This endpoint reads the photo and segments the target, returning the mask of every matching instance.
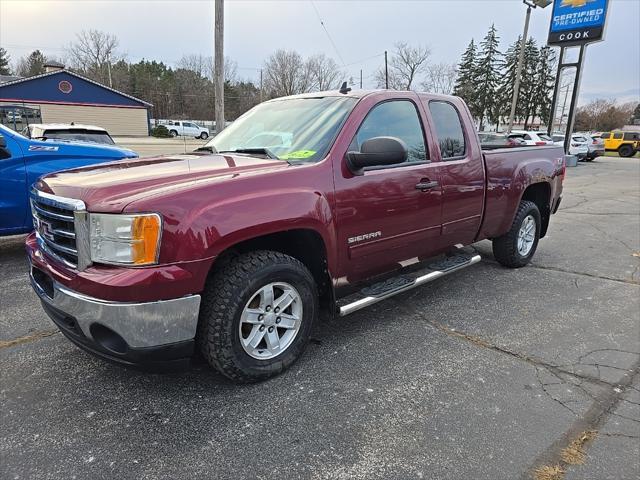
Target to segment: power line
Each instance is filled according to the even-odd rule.
[[[319,12],[314,3],[313,0],[309,0],[317,16],[319,21],[335,51],[338,57],[341,61],[344,66],[346,67],[345,62],[340,53],[337,47],[328,31],[319,13]]]

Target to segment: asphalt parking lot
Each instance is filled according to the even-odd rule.
[[[22,237],[0,239],[0,355],[1,387],[0,478],[245,479],[299,478],[330,479],[529,479],[558,467],[566,471],[564,479],[637,479],[640,474],[640,167],[639,159],[603,158],[568,170],[562,205],[530,266],[517,270],[506,270],[493,261],[489,241],[474,245],[483,256],[482,263],[349,316],[320,323],[305,356],[286,373],[263,384],[235,386],[201,365],[184,374],[152,375],[110,365],[85,354],[56,333],[28,284]],[[586,433],[583,464],[567,464],[567,447]]]

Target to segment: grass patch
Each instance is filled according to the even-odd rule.
[[[562,460],[569,465],[579,465],[583,464],[586,457],[586,454],[584,450],[584,445],[595,438],[598,433],[595,431],[585,431],[567,447],[561,451],[560,455]]]
[[[553,466],[544,466],[540,467],[534,471],[534,480],[563,480],[565,471],[560,465],[555,465]]]

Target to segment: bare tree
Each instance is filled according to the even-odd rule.
[[[190,55],[185,55],[177,62],[177,67],[181,69],[188,70],[197,74],[203,78],[213,80],[214,75],[214,64],[213,57],[199,54],[188,54]],[[224,79],[225,83],[233,84],[237,83],[237,62],[225,55],[224,60]]]
[[[428,92],[450,95],[453,91],[457,77],[457,68],[456,64],[443,63],[431,64],[427,65],[426,70],[425,80],[421,83],[421,87]]]
[[[391,57],[389,64],[389,87],[394,89],[411,90],[418,76],[425,71],[431,51],[427,46],[420,46],[414,47],[404,42],[399,42],[395,44],[395,50]],[[385,86],[385,76],[384,67],[376,73],[376,79],[379,87]]]
[[[313,86],[312,76],[309,70],[308,62],[304,61],[300,54],[294,51],[278,50],[264,63],[264,90],[272,97],[292,95],[307,92],[311,90]]]
[[[78,70],[89,77],[97,81],[104,83],[108,83],[110,65],[124,58],[116,52],[119,42],[116,36],[97,30],[91,29],[76,34],[76,41],[70,44],[66,50],[70,66]]]
[[[388,73],[388,83],[389,89],[394,90],[404,90],[404,84],[401,78],[395,70],[389,68]],[[387,80],[385,71],[384,67],[382,67],[374,73],[374,78],[376,82],[377,88],[386,88]]]
[[[343,75],[343,73],[337,64],[332,58],[328,57],[324,54],[318,54],[311,57],[307,60],[307,67],[310,73],[313,84],[311,88],[313,90],[321,90],[319,91],[334,89],[339,87],[339,83]]]
[[[605,131],[620,128],[627,123],[634,109],[634,103],[628,103],[620,104],[614,99],[596,99],[585,105],[577,108],[575,130]]]

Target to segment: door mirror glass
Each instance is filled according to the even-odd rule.
[[[349,166],[352,171],[357,172],[367,167],[372,167],[390,165],[406,162],[408,154],[408,149],[405,143],[398,138],[382,136],[371,138],[363,142],[360,148],[360,152],[353,151],[347,152],[347,158]]]

